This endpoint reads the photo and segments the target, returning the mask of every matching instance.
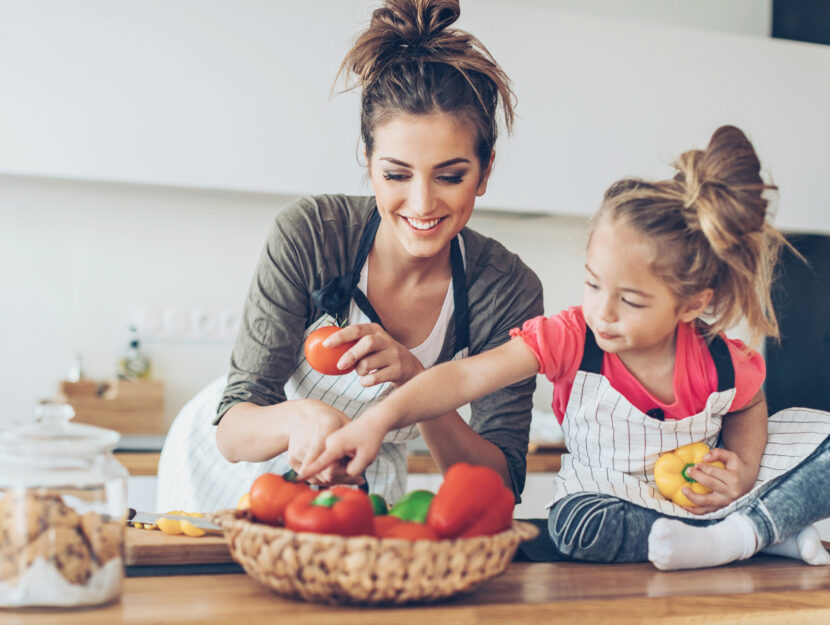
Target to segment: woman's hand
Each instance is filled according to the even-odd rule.
[[[684,488],[683,492],[696,506],[686,510],[695,514],[704,514],[717,510],[726,506],[751,490],[757,478],[757,468],[743,461],[735,452],[720,448],[714,448],[703,458],[704,462],[723,461],[725,468],[702,464],[691,467],[687,470],[688,475],[698,482],[712,490],[709,494],[696,494],[689,488]]]
[[[404,346],[398,342],[377,323],[349,325],[326,339],[323,344],[327,347],[334,347],[352,341],[358,342],[345,353],[337,364],[339,368],[345,369],[357,362],[355,370],[359,377],[362,386],[368,387],[387,382],[399,387],[424,369],[419,360]]]
[[[288,439],[287,458],[290,466],[297,471],[306,463],[319,456],[324,449],[327,437],[349,423],[348,417],[340,411],[321,401],[310,399],[296,401],[296,410]],[[362,484],[363,480],[360,473],[355,476],[346,475],[344,465],[340,463],[331,463],[326,469],[319,472],[307,481],[313,484],[323,486],[335,484]]]
[[[299,479],[306,479],[320,476],[335,467],[340,471],[345,471],[346,475],[352,477],[360,476],[377,455],[383,438],[387,430],[378,420],[371,419],[368,410],[365,414],[330,434],[325,440],[324,447],[317,456],[308,455],[304,464],[298,471]]]

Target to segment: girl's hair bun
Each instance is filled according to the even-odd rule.
[[[691,150],[682,154],[675,163],[678,172],[675,178],[681,198],[683,212],[691,229],[701,229],[720,256],[734,246],[743,244],[745,234],[763,231],[767,216],[767,201],[763,191],[776,189],[771,185],[766,185],[762,179],[760,161],[750,141],[741,130],[733,126],[722,126],[714,132],[705,150]]]

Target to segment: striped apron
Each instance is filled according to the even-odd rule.
[[[756,484],[751,491],[722,509],[703,515],[692,514],[662,496],[657,489],[654,478],[654,465],[660,455],[690,443],[703,442],[712,447],[719,445],[723,417],[728,412],[735,394],[733,365],[726,344],[721,337],[716,337],[709,346],[718,373],[718,389],[709,396],[703,410],[698,414],[679,420],[662,420],[659,411],[643,412],[636,408],[601,375],[603,353],[587,327],[584,355],[573,385],[562,426],[568,451],[562,458],[562,468],[555,478],[555,495],[548,508],[567,495],[577,493],[597,493],[614,496],[673,517],[701,519],[721,518],[744,506],[774,484],[777,478],[793,468],[808,456],[830,435],[830,413],[802,408],[787,409],[769,417],[767,443]]]
[[[264,462],[256,463],[246,462],[230,463],[219,453],[215,440],[216,430],[212,423],[227,381],[224,376],[207,386],[183,408],[170,428],[160,459],[157,510],[179,509],[205,511],[234,507],[256,477],[266,472],[283,473],[290,469],[286,452]],[[335,376],[322,375],[310,367],[303,353],[303,341],[299,346],[296,358],[297,365],[284,386],[286,400],[309,398],[327,403],[353,419],[394,390],[390,382],[363,388],[356,372]],[[342,278],[335,278],[313,294],[314,303],[326,312],[306,329],[303,339],[320,326],[333,324],[336,317],[343,318],[343,306],[347,307],[349,324],[381,322],[359,285],[361,272],[368,256],[380,220],[375,210],[362,234],[352,273]],[[370,492],[381,494],[387,501],[396,502],[406,491],[407,464],[406,442],[420,436],[416,424],[386,433],[376,459],[367,468],[364,474]],[[460,233],[451,243],[452,293],[452,313],[455,319],[455,359],[465,357],[469,351],[469,330],[463,244]],[[422,362],[426,368],[435,362]]]

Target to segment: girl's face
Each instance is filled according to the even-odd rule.
[[[673,352],[675,329],[678,323],[691,321],[700,314],[709,300],[705,293],[682,305],[665,282],[653,273],[651,267],[657,250],[654,244],[623,221],[604,216],[593,231],[587,250],[586,275],[583,298],[583,312],[587,324],[595,334],[598,346],[606,352],[618,354],[625,363],[626,357],[660,356]]]
[[[492,155],[486,171],[482,172],[474,150],[475,132],[449,114],[398,115],[374,130],[374,151],[369,162],[369,173],[382,220],[378,234],[379,239],[386,241],[394,240],[410,256],[416,258],[431,258],[448,249],[449,243],[466,224],[471,215],[476,197],[484,194],[492,163]]]

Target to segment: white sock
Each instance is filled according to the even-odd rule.
[[[762,552],[774,555],[796,559],[800,559],[807,563],[815,566],[820,565],[830,565],[830,555],[823,545],[818,530],[813,524],[805,528],[800,532],[777,544],[771,545],[763,549]]]
[[[739,514],[732,514],[719,523],[705,527],[692,526],[679,520],[660,518],[653,524],[648,540],[648,558],[659,570],[671,570],[711,567],[750,557],[755,553],[757,542],[756,529],[747,517]]]

